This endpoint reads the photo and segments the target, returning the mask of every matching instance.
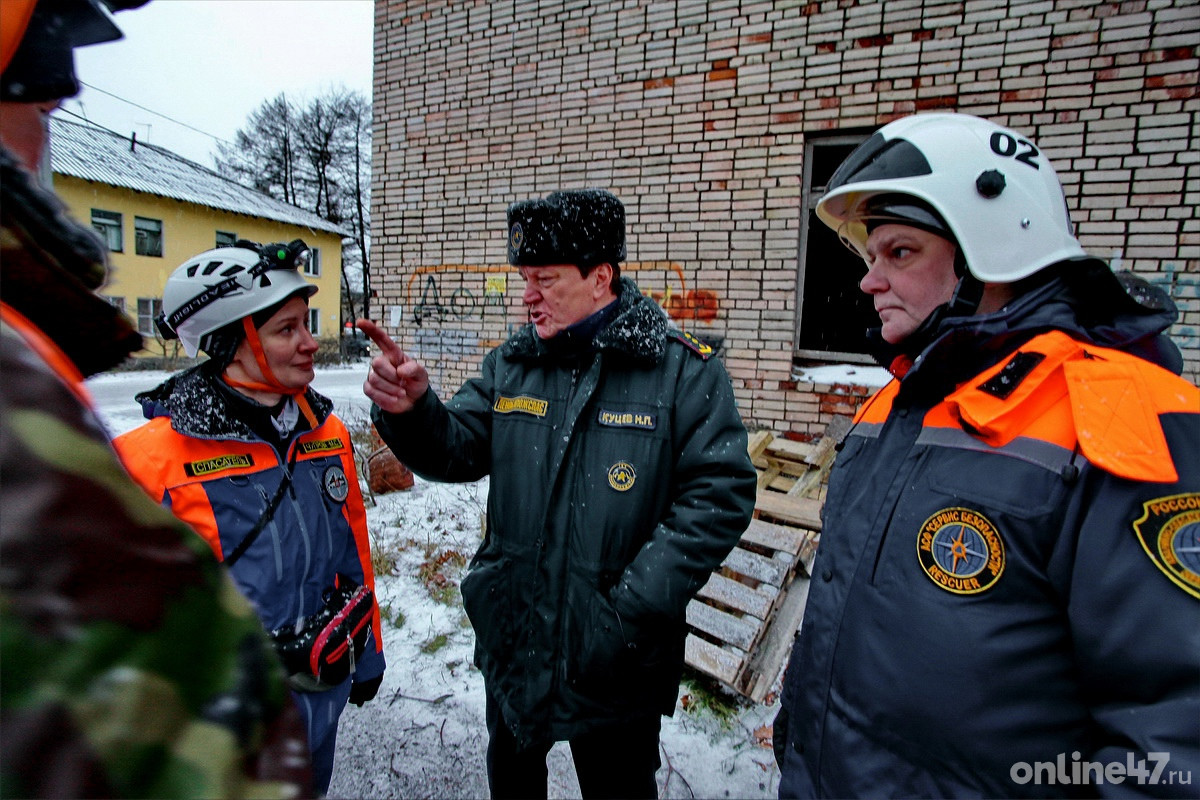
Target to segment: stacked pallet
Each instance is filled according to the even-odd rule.
[[[791,642],[801,620],[808,587],[808,574],[819,538],[825,481],[836,443],[849,423],[839,417],[816,443],[794,442],[761,430],[750,437],[748,448],[759,477],[755,514],[742,539],[686,609],[690,628],[684,656],[690,666],[715,678],[754,701],[761,702],[770,691],[789,655]]]

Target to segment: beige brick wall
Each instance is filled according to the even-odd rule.
[[[623,199],[629,215],[629,274],[689,332],[719,340],[746,421],[799,437],[818,435],[831,414],[847,412],[868,387],[795,382],[792,372],[804,134],[874,126],[913,111],[951,109],[987,116],[1032,135],[1059,169],[1083,246],[1166,287],[1181,306],[1181,320],[1172,330],[1194,381],[1200,371],[1200,166],[1198,74],[1200,7],[1194,0],[1119,2],[998,0],[851,2],[732,1],[414,2],[376,0],[373,257],[381,318],[412,354],[426,361],[438,389],[448,395],[476,371],[481,355],[522,322],[519,279],[505,265],[505,206],[561,188],[606,187]]]

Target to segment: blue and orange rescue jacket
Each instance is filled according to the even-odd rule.
[[[338,574],[374,589],[365,511],[355,468],[350,436],[328,399],[308,389],[306,396],[318,422],[317,428],[294,434],[286,446],[287,460],[273,446],[254,433],[239,416],[217,379],[201,365],[175,376],[139,398],[150,421],[113,441],[128,470],[145,490],[195,529],[222,562],[235,549],[267,509],[291,462],[291,484],[265,527],[230,571],[235,582],[252,603],[267,631],[290,625],[321,610],[323,590],[334,585]],[[334,690],[297,697],[309,727],[310,746],[317,749],[346,702],[350,683],[367,681],[382,674],[385,668],[378,606],[376,602],[371,636],[351,678]]]
[[[1080,294],[1053,280],[993,315],[948,320],[906,373],[883,388],[861,409],[834,463],[804,621],[786,675],[776,734],[783,797],[1009,797],[1134,792],[1193,795],[1196,788],[1166,781],[1200,772],[1200,393],[1186,380],[1127,350],[1145,352],[1172,315],[1128,310],[1112,316],[1104,331],[1080,323]]]

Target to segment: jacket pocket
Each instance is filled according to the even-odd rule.
[[[514,647],[512,567],[509,557],[500,557],[495,560],[475,564],[464,578],[460,586],[464,608],[473,626],[479,647],[489,660],[502,664],[509,659]]]
[[[659,673],[663,672],[670,638],[665,632],[645,628],[619,616],[609,599],[594,588],[587,593],[582,613],[576,615],[571,632],[574,643],[567,650],[567,676],[569,685],[577,692],[591,699],[627,705],[653,692]]]

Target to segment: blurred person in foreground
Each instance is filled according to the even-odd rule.
[[[1168,783],[1168,772],[1200,778],[1200,391],[1178,376],[1180,353],[1163,334],[1177,314],[1165,293],[1086,254],[1073,234],[1061,185],[1045,154],[1024,135],[963,113],[908,116],[883,127],[850,155],[831,179],[816,212],[868,265],[859,287],[872,297],[883,326],[875,333],[881,359],[896,377],[861,407],[833,467],[807,608],[785,677],[774,741],[781,770],[780,797],[1012,797],[1140,793],[1194,796],[1195,786]]]
[[[532,321],[484,358],[481,375],[470,380],[445,405],[430,388],[427,371],[370,321],[358,323],[381,348],[364,386],[378,431],[400,460],[426,479],[471,482],[490,475],[486,537],[460,587],[477,639],[476,658],[485,678],[489,740],[487,767],[492,798],[547,797],[546,755],[555,741],[569,741],[583,797],[656,798],[661,716],[674,710],[683,663],[685,607],[750,523],[757,480],[746,449],[747,438],[725,370],[706,345],[672,327],[663,311],[619,271],[626,253],[624,207],[609,191],[579,189],[515,203],[508,210],[508,257],[526,283],[523,298]]]
[[[248,241],[199,253],[182,263],[167,279],[158,326],[166,338],[179,337],[188,356],[206,353],[208,359],[169,378],[164,384],[137,396],[149,421],[113,442],[126,466],[142,488],[192,526],[227,568],[239,588],[251,602],[275,644],[307,729],[317,793],[325,794],[331,781],[339,717],[349,701],[360,706],[376,696],[385,668],[365,512],[349,432],[332,410],[332,401],[310,389],[318,344],[308,329],[309,299],[318,289],[301,275],[311,251],[298,239],[288,244],[259,245]]]
[[[310,776],[302,729],[270,646],[249,605],[193,532],[144,496],[122,468],[92,407],[83,378],[115,366],[143,344],[123,315],[94,293],[106,279],[106,253],[97,236],[68,217],[62,204],[36,177],[45,152],[46,115],[77,89],[72,48],[121,38],[101,3],[88,0],[2,0],[0,7],[3,71],[0,80],[0,236],[0,648],[0,795],[8,797],[293,797],[309,790]],[[143,4],[111,0],[105,6],[117,10]]]

